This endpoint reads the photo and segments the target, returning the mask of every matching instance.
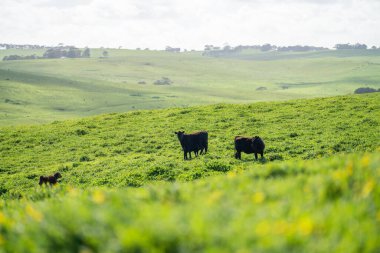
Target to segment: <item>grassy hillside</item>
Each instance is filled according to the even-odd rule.
[[[0,61],[0,125],[11,125],[29,123],[39,123],[111,112],[122,112],[140,109],[150,109],[219,103],[241,103],[330,96],[352,93],[357,87],[368,86],[380,89],[380,56],[377,50],[359,50],[304,53],[245,52],[228,58],[203,57],[200,52],[190,52],[180,54],[156,51],[108,50],[110,57],[105,59],[97,58],[101,55],[102,49],[94,49],[90,59],[64,59],[12,61]],[[15,54],[26,55],[34,53],[42,54],[42,51],[34,52],[26,50],[1,50],[0,55]],[[153,85],[154,81],[166,76],[173,81],[173,85]]]
[[[120,187],[127,186],[139,186],[151,181],[186,181],[238,169],[254,169],[262,163],[271,163],[275,161],[298,159],[310,159],[328,156],[338,153],[351,153],[373,151],[380,146],[380,94],[356,95],[307,100],[296,100],[285,102],[258,103],[246,105],[228,105],[222,104],[198,107],[156,110],[104,115],[77,120],[57,122],[40,126],[2,127],[0,133],[0,187],[3,198],[16,198],[37,186],[39,175],[50,174],[58,170],[64,175],[62,183],[79,187],[98,186]],[[173,131],[183,130],[189,132],[203,129],[209,131],[209,154],[184,162],[180,145]],[[261,136],[266,144],[265,161],[255,162],[252,155],[243,154],[243,161],[235,161],[233,139],[235,135]]]
[[[378,252],[380,248],[380,159],[380,153],[372,154],[343,156],[306,162],[293,162],[271,163],[243,173],[230,172],[225,176],[214,177],[192,183],[155,184],[140,188],[131,188],[120,190],[99,189],[83,190],[61,187],[31,191],[26,199],[19,201],[8,201],[0,200],[0,252],[253,252]]]
[[[221,104],[195,107],[108,114],[68,121],[57,121],[50,124],[0,128],[0,252],[252,252],[378,252],[380,248],[379,238],[380,232],[380,93],[282,102],[265,102],[243,105]],[[184,162],[179,142],[173,132],[180,129],[191,131],[204,129],[209,131],[209,154]],[[253,155],[243,154],[242,162],[234,159],[233,136],[238,135],[260,135],[266,143],[265,160],[253,161]],[[58,170],[63,174],[62,181],[55,187],[38,187],[38,177],[43,174],[50,174]]]

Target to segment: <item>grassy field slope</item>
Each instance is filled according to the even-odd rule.
[[[67,121],[58,121],[45,125],[10,127],[0,127],[0,252],[247,252],[379,252],[380,218],[380,93],[371,94],[236,105],[221,104],[195,107],[108,114]],[[179,142],[173,132],[180,129],[191,131],[204,129],[209,131],[209,153],[184,162]],[[238,135],[260,135],[266,143],[265,160],[253,161],[253,155],[243,154],[242,162],[234,159],[233,136]],[[62,180],[56,187],[38,187],[39,175],[52,173],[58,170],[63,174]]]
[[[232,105],[220,104],[211,106],[143,111],[118,114],[110,114],[69,121],[56,122],[47,125],[15,127],[2,127],[0,133],[0,187],[3,198],[16,198],[37,186],[39,175],[52,173],[59,170],[63,175],[62,183],[79,187],[98,186],[120,187],[127,186],[140,186],[150,181],[186,181],[237,169],[254,169],[262,163],[271,163],[276,161],[310,159],[328,156],[338,153],[374,152],[380,145],[380,93],[365,95],[356,95],[306,100],[296,100],[285,102],[264,102],[245,105]],[[189,132],[203,129],[209,131],[209,154],[184,162],[180,145],[173,131],[184,130]],[[235,160],[233,139],[236,135],[261,136],[266,144],[265,161],[255,162],[252,155],[243,154],[242,161]]]
[[[267,164],[249,172],[230,172],[226,175],[200,180],[192,183],[154,184],[139,188],[131,188],[120,190],[101,189],[79,190],[75,188],[58,186],[53,189],[39,189],[32,191],[21,201],[9,201],[0,200],[0,252],[263,252],[348,252],[372,253],[380,251],[380,217],[380,154],[373,154],[342,156],[305,162],[287,162]]]
[[[152,109],[218,103],[241,103],[330,96],[353,93],[356,88],[366,86],[380,88],[380,56],[378,50],[365,50],[335,51],[304,53],[286,53],[247,51],[240,54],[219,58],[202,56],[200,52],[174,53],[159,51],[108,50],[110,58],[99,58],[102,50],[93,48],[91,59],[48,59],[16,61],[0,61],[0,125],[10,125],[30,123],[40,123],[110,112],[122,112],[141,109]],[[12,50],[1,50],[0,57],[10,54],[28,55],[34,53],[41,55],[44,51]],[[153,82],[166,76],[173,81],[173,85],[154,85]]]

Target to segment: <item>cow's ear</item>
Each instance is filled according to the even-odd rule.
[[[178,134],[178,132],[175,132],[173,133]]]

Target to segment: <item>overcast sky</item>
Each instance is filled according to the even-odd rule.
[[[69,45],[97,47],[103,46],[107,47],[140,48],[162,49],[167,46],[195,49],[202,49],[206,43],[220,46],[227,44],[234,46],[239,45],[249,45],[269,43],[279,45],[310,45],[331,47],[337,43],[354,43],[358,42],[380,46],[380,0],[221,0],[215,1],[205,0],[16,0],[0,0],[0,43],[56,45],[62,43]]]

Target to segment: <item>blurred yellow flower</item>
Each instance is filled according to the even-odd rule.
[[[366,182],[367,183],[363,186],[362,193],[362,197],[367,198],[369,194],[373,191],[375,184],[374,180],[371,179]]]
[[[308,217],[303,217],[305,218],[301,218],[298,222],[298,229],[301,234],[306,236],[309,235],[310,235],[314,228],[314,224],[312,220]]]
[[[227,174],[227,178],[231,179],[237,176],[235,175],[238,174],[234,171],[229,171]]]
[[[0,224],[4,224],[6,220],[6,218],[2,212],[0,212]]]
[[[346,168],[346,172],[348,176],[351,176],[353,173],[353,163],[354,162],[350,161]]]
[[[72,187],[68,187],[67,190],[70,195],[74,197],[78,195],[78,190]]]
[[[216,191],[212,192],[209,196],[207,200],[207,203],[210,205],[216,202],[222,197],[223,193],[220,191]]]
[[[252,199],[255,204],[259,204],[263,202],[265,199],[265,194],[262,192],[256,192],[252,197]]]
[[[361,160],[361,165],[364,167],[368,167],[370,160],[370,159],[369,155],[364,155],[362,159]]]
[[[281,221],[277,221],[274,226],[274,232],[277,234],[282,235],[287,234],[288,228],[289,228],[289,224],[285,221],[283,220],[279,220]]]
[[[348,179],[352,174],[352,170],[348,169],[341,169],[336,171],[332,174],[332,175],[335,180],[344,181]]]
[[[266,236],[270,233],[271,229],[271,225],[266,221],[264,220],[262,221],[258,224],[257,225],[255,229],[256,234],[260,235],[261,236]]]
[[[36,221],[41,222],[43,218],[43,216],[41,212],[40,212],[30,205],[27,205],[26,208],[26,212],[30,217]]]
[[[100,204],[104,203],[105,200],[105,196],[103,192],[99,190],[95,190],[92,195],[92,198],[95,203]]]

